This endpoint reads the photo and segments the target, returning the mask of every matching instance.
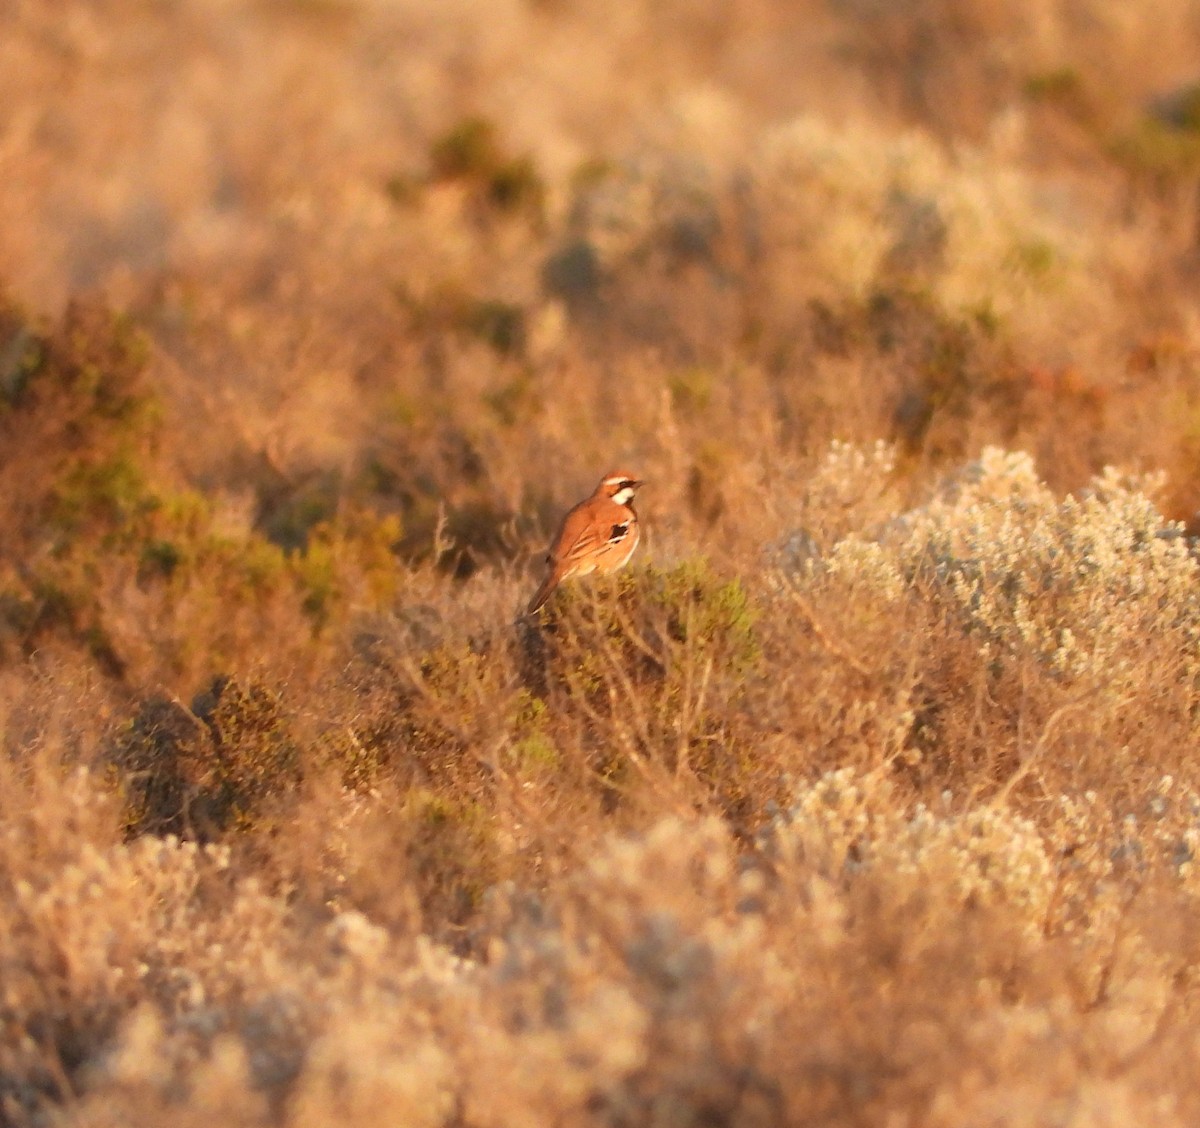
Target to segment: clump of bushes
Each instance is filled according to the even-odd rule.
[[[1165,521],[1140,484],[1108,471],[1077,495],[1060,498],[1045,486],[1028,456],[989,448],[978,461],[949,479],[931,501],[867,532],[852,533],[801,565],[803,580],[792,579],[805,603],[844,623],[839,638],[852,638],[847,626],[869,638],[873,628],[863,617],[870,606],[911,630],[910,658],[884,672],[859,647],[851,647],[848,662],[857,675],[891,681],[899,727],[889,754],[896,764],[908,764],[923,788],[938,780],[950,787],[972,778],[976,786],[1026,794],[1057,785],[1096,786],[1114,771],[1111,749],[1121,749],[1121,788],[1149,787],[1132,749],[1162,740],[1156,763],[1177,768],[1175,751],[1188,745],[1194,734],[1195,654],[1200,623],[1194,601],[1196,562],[1182,529]],[[1143,692],[1149,677],[1155,684],[1155,732],[1149,733],[1124,707]],[[845,663],[847,650],[839,644],[832,657]]]
[[[430,147],[430,162],[434,179],[462,181],[474,185],[481,202],[501,213],[525,214],[540,219],[545,188],[529,155],[512,156],[505,151],[499,140],[494,123],[483,117],[467,117],[436,139]]]
[[[756,630],[757,610],[740,579],[718,575],[704,560],[693,559],[667,569],[635,568],[611,580],[563,585],[534,624],[523,624],[522,676],[534,701],[543,701],[551,722],[538,730],[539,740],[562,741],[573,728],[589,769],[611,802],[616,802],[634,775],[649,773],[693,778],[701,790],[711,790],[721,801],[732,802],[738,789],[733,780],[739,758],[739,710],[748,686],[762,676],[760,647]]]
[[[302,778],[300,751],[278,697],[263,685],[220,676],[187,707],[176,700],[160,696],[145,701],[116,738],[109,754],[125,803],[125,825],[129,835],[155,834],[207,841],[225,832],[258,828],[274,804],[296,789]]]
[[[267,657],[268,634],[275,652],[302,645],[358,608],[379,606],[393,596],[397,582],[395,551],[402,533],[398,517],[376,513],[332,493],[317,511],[293,514],[285,535],[278,527],[231,526],[216,499],[182,483],[164,438],[168,424],[152,384],[153,353],[133,319],[96,305],[76,304],[53,331],[41,331],[9,309],[0,316],[0,348],[21,373],[9,381],[0,430],[7,456],[0,470],[0,523],[17,566],[0,572],[0,658],[11,662],[50,646],[86,654],[108,677],[141,688],[151,683],[209,676],[227,662],[247,662],[247,646]]]

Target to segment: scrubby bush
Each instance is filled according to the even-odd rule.
[[[68,0],[0,13],[0,1126],[137,1125],[1195,1124],[1199,817],[1196,548],[1200,496],[1200,353],[1195,315],[1196,15],[1179,0],[1140,3],[821,0],[759,4],[631,3],[156,5]],[[565,582],[536,617],[522,615],[549,532],[613,464],[637,471],[643,541],[627,570]]]
[[[130,834],[170,834],[206,842],[224,830],[254,825],[265,813],[264,806],[293,790],[301,777],[297,748],[276,696],[260,685],[245,686],[223,675],[193,701],[190,710],[175,700],[160,697],[146,701],[116,739],[111,756],[126,791],[126,825]]]

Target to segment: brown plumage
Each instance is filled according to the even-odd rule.
[[[595,572],[611,573],[625,566],[636,547],[639,539],[638,517],[631,504],[635,492],[643,483],[631,475],[616,471],[606,474],[591,496],[575,506],[567,513],[547,555],[547,575],[528,606],[527,614],[535,614],[562,580]]]

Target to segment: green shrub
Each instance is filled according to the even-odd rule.
[[[528,155],[511,156],[502,149],[493,123],[483,117],[468,117],[436,139],[430,147],[429,159],[435,179],[462,180],[476,186],[480,203],[501,213],[527,215],[535,219],[541,219],[545,193],[544,185],[532,159]]]
[[[736,708],[748,682],[759,676],[761,650],[756,633],[756,612],[740,580],[718,576],[707,563],[697,558],[665,570],[648,567],[626,571],[617,577],[563,584],[533,625],[525,625],[523,676],[531,694],[544,701],[551,720],[538,741],[567,744],[566,732],[581,733],[586,756],[602,787],[617,792],[643,760],[670,774],[693,771],[710,784],[719,758],[726,767],[737,762]]]
[[[129,835],[168,834],[205,841],[229,831],[253,829],[281,797],[295,790],[301,778],[299,752],[278,697],[264,686],[221,676],[193,700],[190,710],[174,699],[157,697],[147,700],[117,736],[109,753],[117,771],[126,806],[125,822]]]
[[[406,796],[403,812],[408,828],[405,856],[409,877],[415,885],[427,918],[452,927],[462,923],[478,912],[485,890],[498,878],[498,864],[490,817],[480,803],[415,789]]]

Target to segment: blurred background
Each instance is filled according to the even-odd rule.
[[[1200,241],[1200,5],[1189,0],[1021,0],[1001,7],[981,0],[646,0],[604,9],[575,0],[63,0],[10,0],[0,11],[0,286],[5,297],[0,382],[12,399],[54,339],[71,354],[81,311],[103,310],[136,336],[137,395],[153,402],[154,424],[124,444],[119,474],[110,451],[73,472],[75,516],[142,504],[112,485],[138,478],[156,498],[197,490],[211,526],[303,553],[318,530],[386,519],[370,536],[407,561],[438,560],[461,578],[487,564],[525,568],[560,512],[614,462],[630,463],[657,483],[648,503],[664,558],[702,542],[736,556],[793,523],[799,486],[831,439],[897,444],[902,481],[921,482],[994,443],[1031,451],[1052,487],[1076,488],[1107,463],[1164,472],[1167,515],[1188,520],[1200,504],[1197,266]],[[64,492],[10,444],[11,488]],[[26,557],[46,541],[26,522]]]
[[[1192,523],[1200,502],[1200,0],[0,0],[0,1126],[409,1124],[1193,1125],[1200,1122],[1197,1076],[1200,622],[1194,545],[1163,517]],[[638,557],[613,583],[564,585],[537,623],[522,618],[554,523],[615,464],[644,477]]]

